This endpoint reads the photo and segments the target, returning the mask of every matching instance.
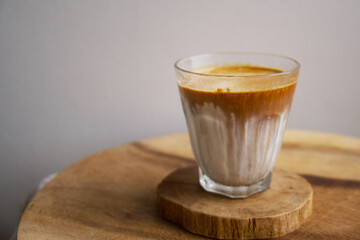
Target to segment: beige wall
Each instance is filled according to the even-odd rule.
[[[186,130],[176,85],[173,64],[177,58],[195,54],[220,51],[251,51],[275,53],[289,56],[298,60],[303,65],[288,127],[331,132],[360,137],[360,79],[357,71],[360,65],[360,1],[285,1],[187,1],[87,1],[83,0],[49,1],[0,1],[0,233],[0,238],[5,239],[9,236],[19,208],[27,195],[40,179],[51,172],[58,171],[78,160],[99,150],[131,141]]]

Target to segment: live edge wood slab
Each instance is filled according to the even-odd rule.
[[[299,228],[301,224],[311,216],[312,208],[312,197],[313,193],[311,185],[301,176],[276,168],[273,172],[271,188],[261,193],[255,194],[245,199],[233,199],[206,192],[200,187],[198,177],[198,166],[194,165],[176,170],[168,176],[159,184],[157,193],[158,197],[158,208],[161,216],[183,227],[193,233],[209,237],[221,239],[261,239],[281,237]]]
[[[27,207],[22,217],[18,231],[18,240],[67,239],[206,239],[191,233],[159,216],[156,205],[156,189],[160,181],[176,169],[185,167],[194,163],[188,136],[184,133],[151,139],[125,145],[100,152],[76,163],[63,171],[34,197]],[[313,192],[313,214],[298,230],[277,239],[360,239],[360,139],[322,133],[299,131],[286,131],[284,142],[276,167],[291,172],[299,174],[312,184]]]

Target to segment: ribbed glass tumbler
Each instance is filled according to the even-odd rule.
[[[245,198],[255,193],[263,191],[269,188],[271,181],[271,174],[281,148],[284,131],[296,86],[300,66],[297,61],[289,58],[270,54],[248,53],[217,53],[200,55],[181,59],[175,63],[175,67],[181,100],[191,142],[192,149],[199,168],[199,177],[200,185],[207,191],[224,195],[233,198]]]

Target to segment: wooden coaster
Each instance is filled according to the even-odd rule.
[[[313,193],[311,185],[303,178],[298,175],[279,169],[274,169],[272,182],[269,190],[251,196],[245,199],[232,199],[219,195],[209,193],[202,189],[198,182],[198,167],[195,165],[176,170],[166,177],[159,185],[157,191],[157,201],[159,213],[162,217],[175,223],[194,233],[209,237],[221,239],[248,239],[271,238],[279,237],[298,229],[303,222],[310,217],[312,210],[312,197]]]

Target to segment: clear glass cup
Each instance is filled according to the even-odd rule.
[[[216,53],[189,57],[178,60],[175,64],[175,69],[184,113],[191,142],[192,149],[199,168],[199,183],[207,191],[224,195],[233,198],[245,198],[255,193],[263,191],[269,188],[271,181],[272,171],[282,144],[284,131],[296,85],[300,66],[298,62],[290,58],[276,55],[255,53]],[[212,68],[231,65],[237,65],[256,66],[282,70],[282,72],[263,74],[250,73],[246,74],[214,74],[204,73],[199,69]]]

